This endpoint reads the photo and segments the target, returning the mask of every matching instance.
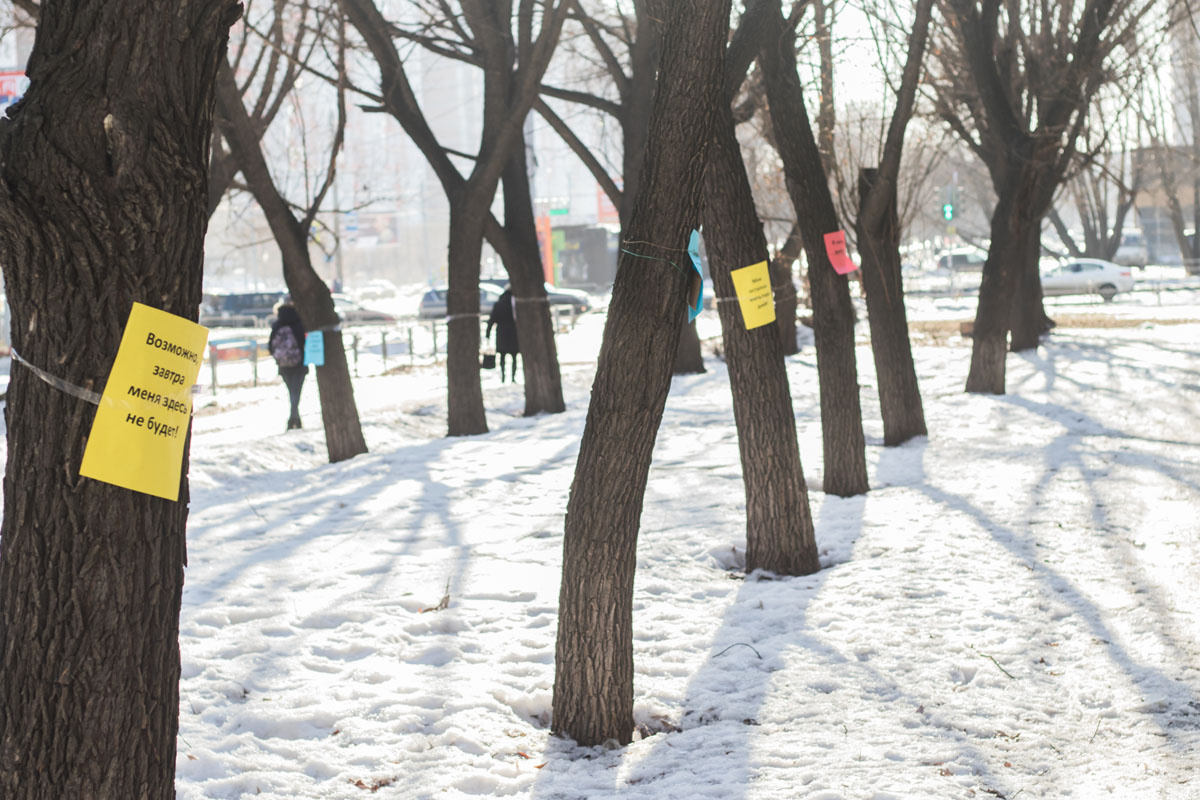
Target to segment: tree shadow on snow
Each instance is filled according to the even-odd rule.
[[[547,747],[548,760],[530,794],[539,800],[682,797],[727,800],[756,796],[844,797],[866,789],[834,782],[828,775],[841,771],[848,749],[874,749],[877,773],[895,772],[886,741],[870,740],[876,713],[911,714],[927,700],[911,695],[884,670],[872,664],[870,647],[844,643],[844,620],[829,615],[831,586],[844,562],[865,560],[856,546],[868,497],[840,498],[813,494],[814,502],[822,497],[817,528],[823,568],[814,575],[781,579],[757,573],[746,578],[724,612],[704,660],[688,682],[681,701],[636,695],[637,676],[655,668],[635,652],[635,721],[648,738],[621,749],[581,748],[568,740],[552,738]],[[972,780],[999,786],[999,778],[988,771],[985,760],[950,727],[930,729],[976,765]],[[878,798],[907,796],[899,778],[886,787],[900,794],[876,793]],[[839,721],[830,704],[846,709]],[[814,603],[823,609],[814,616]]]
[[[534,497],[544,493],[543,475],[572,461],[578,448],[572,420],[547,418],[532,420],[515,419],[482,436],[456,439],[440,438],[373,452],[342,463],[251,477],[232,486],[204,490],[203,514],[189,526],[188,538],[194,561],[184,593],[181,626],[185,661],[222,672],[221,678],[257,692],[288,685],[291,680],[278,664],[296,665],[295,655],[316,652],[317,644],[330,637],[370,639],[367,629],[395,627],[417,619],[412,612],[434,607],[445,592],[455,607],[468,595],[471,569],[495,555],[471,542],[469,528],[489,525],[480,511],[481,498],[502,502],[524,491]],[[239,638],[264,644],[268,651],[234,649],[226,658],[189,654],[189,642],[202,644],[210,629],[248,624]],[[441,633],[434,624],[428,633],[407,643],[393,638],[372,647],[392,651],[400,662],[456,646],[454,629]],[[480,466],[496,464],[495,450],[527,452],[538,442],[536,465],[515,465],[501,474]],[[459,664],[452,658],[441,664],[415,661],[450,678]],[[527,526],[546,522],[533,510],[522,519]],[[340,670],[346,667],[335,658],[325,668]],[[265,624],[273,630],[266,638],[256,632]],[[217,569],[198,574],[210,559]],[[547,440],[562,442],[550,453]],[[561,529],[561,514],[550,522]],[[261,523],[245,524],[256,515]]]
[[[1184,755],[1194,745],[1200,699],[1192,681],[1176,677],[1191,668],[1196,642],[1190,642],[1174,621],[1170,602],[1154,589],[1152,577],[1138,566],[1130,531],[1112,519],[1108,497],[1097,485],[1106,479],[1112,462],[1164,474],[1191,495],[1200,494],[1200,483],[1187,472],[1195,473],[1195,464],[1184,458],[1168,458],[1159,453],[1139,453],[1129,447],[1141,441],[1158,445],[1196,447],[1193,443],[1178,440],[1137,437],[1108,426],[1078,408],[1072,408],[1068,430],[1045,444],[1042,474],[1030,477],[1031,492],[1023,512],[1017,511],[1025,524],[1007,524],[969,499],[933,484],[921,468],[912,486],[940,505],[974,520],[991,539],[1009,551],[1015,562],[1026,566],[1042,589],[1041,596],[1054,620],[1052,605],[1060,602],[1106,652],[1109,659],[1145,697],[1164,696],[1171,698],[1169,708],[1151,708],[1146,717],[1156,725],[1176,751]],[[1078,532],[1073,541],[1058,546],[1080,548],[1082,558],[1109,558],[1114,576],[1122,576],[1138,587],[1139,602],[1153,609],[1155,641],[1171,655],[1163,661],[1174,666],[1172,675],[1164,668],[1146,662],[1108,622],[1109,612],[1097,604],[1087,591],[1050,563],[1048,554],[1062,555],[1051,540],[1055,535],[1042,509],[1051,503],[1052,483],[1062,473],[1079,474],[1090,505],[1090,528]],[[1036,401],[1012,394],[988,398],[1063,423],[1063,405]],[[1082,353],[1110,360],[1105,350],[1089,348],[1069,348],[1072,360]],[[1051,361],[1040,368],[1048,371],[1048,385],[1063,377]],[[1025,455],[1013,452],[1014,460]]]

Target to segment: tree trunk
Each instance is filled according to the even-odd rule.
[[[733,401],[746,496],[746,571],[760,569],[782,575],[805,575],[819,570],[819,564],[809,503],[796,437],[795,418],[781,343],[775,322],[747,331],[738,302],[718,303]],[[728,105],[722,105],[709,154],[705,191],[705,236],[717,296],[735,297],[731,270],[766,261],[769,255]]]
[[[1024,255],[1025,245],[1012,190],[1002,186],[998,192],[998,201],[991,220],[991,242],[982,275],[976,317],[974,322],[972,354],[966,389],[970,393],[1004,394],[1008,327],[1017,277],[1016,270]]]
[[[784,356],[796,355],[799,351],[796,333],[796,324],[798,297],[793,271],[793,266],[803,250],[799,224],[794,224],[787,240],[782,248],[770,262],[770,271],[776,306],[777,325]]]
[[[798,217],[808,262],[808,272],[813,301],[813,327],[817,352],[824,453],[824,491],[846,497],[868,491],[865,449],[857,375],[854,335],[855,314],[845,276],[835,273],[824,247],[824,234],[838,231],[840,227],[805,106],[795,64],[794,38],[778,13],[772,13],[770,29],[760,54],[775,135],[784,166],[787,186]]]
[[[526,158],[524,138],[514,149],[502,176],[505,213],[504,227],[515,252],[505,262],[516,304],[517,337],[520,349],[525,397],[525,416],[565,411],[553,324],[548,303],[532,205]],[[481,309],[486,315],[490,309]]]
[[[218,78],[217,96],[218,124],[249,189],[262,210],[282,255],[284,280],[307,331],[325,334],[325,364],[316,370],[328,457],[332,464],[367,452],[341,336],[330,290],[313,267],[307,245],[308,227],[293,214],[291,206],[278,190],[269,170],[256,133],[238,91],[232,69],[227,62],[222,65]]]
[[[200,303],[215,76],[239,5],[228,0],[185,0],[172,4],[86,0],[47,0],[28,67],[30,89],[0,128],[0,236],[14,348],[24,359],[76,386],[99,391],[105,383],[134,301],[194,320]],[[8,443],[0,549],[0,797],[7,799],[173,798],[180,673],[178,634],[188,504],[187,445],[177,503],[78,476],[95,407],[41,381],[26,367],[14,366],[7,394]]]
[[[341,329],[328,329],[315,334],[324,336],[324,364],[315,370],[322,412],[322,418],[329,462],[334,463],[368,452],[357,410]],[[304,310],[297,304],[297,309],[303,321]]]
[[[1045,312],[1044,307],[1039,265],[1040,253],[1040,221],[1035,221],[1025,229],[1025,245],[1020,262],[1016,266],[1018,273],[1017,284],[1013,299],[1012,318],[1010,324],[1010,349],[1014,352],[1036,349],[1041,337],[1051,329],[1052,322]]]
[[[1011,141],[1006,159],[991,167],[997,198],[990,225],[991,245],[984,265],[974,330],[972,357],[965,391],[975,393],[1000,394],[1005,393],[1005,366],[1007,337],[1015,316],[1020,316],[1021,334],[1013,349],[1036,347],[1037,339],[1051,324],[1043,311],[1037,255],[1040,251],[1041,220],[1049,207],[1058,178],[1057,173],[1045,166],[1054,160],[1045,152],[1049,144],[1032,136],[1022,136]]]
[[[479,284],[484,220],[488,206],[478,200],[478,194],[462,192],[450,199],[450,236],[448,256],[447,327],[447,366],[448,436],[462,436],[482,434],[488,432],[480,380],[480,323]]]
[[[885,446],[897,446],[914,437],[928,435],[908,331],[899,249],[900,237],[895,183],[880,183],[878,170],[863,168],[859,176],[859,214],[856,227],[864,290],[866,295],[874,361],[876,368]],[[882,214],[873,218],[868,212],[868,198],[875,191],[887,192],[886,202],[882,203]]]
[[[669,265],[623,253],[620,258],[566,519],[553,704],[553,731],[568,735],[584,746],[611,740],[630,742],[633,726],[632,594],[638,529],[652,451],[669,388],[671,370],[685,311],[687,277]],[[685,249],[690,232],[699,222],[705,151],[721,96],[724,45],[728,30],[730,0],[674,0],[658,7],[663,33],[660,78],[649,129],[647,155],[626,240],[650,256]]]
[[[687,322],[685,317],[681,330],[673,367],[673,373],[677,375],[688,374],[702,374],[706,372],[699,339],[695,321]]]

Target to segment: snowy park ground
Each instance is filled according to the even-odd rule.
[[[883,800],[895,798],[1200,798],[1200,299],[1187,294],[1162,307],[1132,298],[1109,305],[1079,300],[1052,304],[1051,316],[1094,315],[1126,327],[1060,327],[1036,353],[1009,356],[1007,396],[965,395],[970,343],[954,335],[918,336],[914,350],[931,435],[896,449],[884,449],[869,347],[857,350],[872,492],[846,499],[823,495],[815,355],[810,343],[787,362],[823,570],[812,576],[775,581],[743,576],[744,500],[726,369],[710,356],[706,375],[675,378],[657,443],[642,522],[634,606],[635,712],[641,738],[625,749],[580,749],[548,734],[564,512],[585,417],[603,315],[589,315],[559,340],[568,410],[562,415],[523,419],[521,389],[483,375],[490,434],[446,439],[444,374],[435,366],[357,380],[356,395],[371,453],[337,465],[326,464],[314,380],[305,386],[304,430],[285,434],[286,396],[280,383],[199,397],[192,444],[189,555],[181,623],[182,681],[177,785],[179,798],[462,798],[466,797]],[[915,305],[915,320],[969,319],[973,300]]]

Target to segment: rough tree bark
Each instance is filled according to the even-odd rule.
[[[765,78],[773,128],[784,167],[788,190],[795,207],[809,266],[808,271],[813,300],[813,327],[817,352],[824,453],[824,491],[833,495],[850,496],[867,492],[868,484],[854,341],[855,316],[846,277],[834,271],[824,247],[824,235],[841,229],[805,107],[795,62],[794,33],[785,23],[777,5],[768,16],[770,30],[758,57]]]
[[[746,571],[761,569],[782,575],[807,575],[820,569],[812,519],[796,436],[795,419],[782,347],[775,322],[747,331],[737,302],[718,303],[738,436],[746,498]],[[704,228],[710,268],[718,297],[735,297],[731,270],[767,261],[769,254],[728,104],[722,104],[709,152],[709,164],[705,184]]]
[[[310,220],[297,219],[286,199],[281,196],[270,173],[253,124],[246,111],[231,68],[225,62],[219,72],[217,92],[218,122],[223,136],[250,190],[262,210],[282,255],[284,280],[309,335],[323,335],[325,362],[316,371],[329,462],[346,460],[367,451],[355,400],[351,378],[331,293],[312,265],[307,243]]]
[[[637,535],[652,451],[670,384],[671,369],[685,308],[688,277],[668,264],[621,253],[566,519],[553,704],[553,729],[586,746],[612,739],[627,744],[633,732],[632,594]],[[654,257],[667,257],[686,248],[689,232],[699,222],[705,153],[722,96],[723,56],[730,9],[730,0],[673,0],[657,4],[655,16],[662,21],[662,56],[643,173],[626,237],[628,247]]]
[[[817,132],[817,142],[821,158],[821,163],[827,177],[834,173],[836,156],[834,143],[836,120],[836,109],[834,99],[833,23],[836,14],[836,0],[811,0],[814,15],[815,35],[819,61],[819,92],[816,122]]]
[[[215,77],[240,6],[231,0],[181,0],[170,5],[139,0],[48,0],[42,6],[35,45],[28,66],[30,90],[0,125],[0,237],[14,348],[22,357],[72,384],[98,392],[106,381],[133,302],[138,301],[195,321],[200,301]],[[0,548],[0,795],[7,800],[59,798],[173,798],[180,673],[178,634],[188,503],[186,455],[178,503],[79,477],[79,468],[95,407],[39,380],[28,368],[14,367],[7,395],[8,448]]]

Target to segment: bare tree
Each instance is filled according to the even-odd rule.
[[[600,5],[592,9],[579,0],[574,0],[571,20],[583,30],[583,38],[590,46],[590,51],[573,44],[569,50],[583,63],[599,62],[594,74],[584,73],[581,87],[545,86],[535,108],[588,169],[618,211],[623,230],[627,229],[634,199],[640,183],[659,54],[658,29],[649,10],[652,0],[632,0],[629,14]],[[612,174],[611,167],[578,134],[546,98],[567,102],[611,117],[618,126],[621,145],[620,175]],[[675,374],[697,374],[705,371],[699,338],[694,323],[685,322],[679,341],[674,368]]]
[[[773,322],[748,330],[737,303],[721,302],[716,306],[721,319],[746,495],[747,571],[761,569],[784,575],[810,574],[819,568],[812,518],[796,438],[795,418],[781,342]],[[733,113],[728,101],[719,105],[718,120],[709,149],[709,164],[705,182],[704,229],[716,293],[721,298],[735,297],[732,270],[766,261],[770,258],[737,135]],[[725,97],[730,99],[745,74],[736,57],[742,48],[752,54],[758,49],[764,15],[772,10],[771,0],[750,0],[730,48],[725,77]]]
[[[1010,329],[1013,350],[1032,348],[1050,325],[1042,307],[1038,263],[1041,223],[1062,180],[1076,157],[1090,106],[1102,84],[1113,79],[1116,60],[1136,47],[1136,35],[1154,0],[1089,0],[1056,4],[993,0],[941,0],[940,5],[948,23],[935,48],[938,66],[935,84],[938,112],[988,167],[998,199],[991,220],[991,243],[981,282],[967,391],[999,394],[1005,391],[1005,352]]]
[[[927,433],[920,393],[909,339],[901,271],[899,218],[897,208],[897,191],[905,132],[913,113],[932,13],[933,0],[918,0],[893,116],[883,145],[879,168],[860,170],[859,209],[855,223],[877,375],[886,446],[894,446]]]
[[[827,493],[848,496],[868,491],[864,436],[857,378],[854,333],[855,316],[845,275],[835,273],[825,246],[824,235],[841,229],[818,147],[809,120],[796,67],[794,22],[785,21],[778,6],[770,16],[759,58],[769,100],[775,140],[779,148],[807,259],[809,280],[813,296],[813,326],[816,341],[822,417],[824,464],[824,488]]]
[[[1146,84],[1156,82],[1153,64],[1142,64],[1136,87],[1110,84],[1102,86],[1090,108],[1086,132],[1081,138],[1085,141],[1097,143],[1086,152],[1081,152],[1066,175],[1047,214],[1047,219],[1065,249],[1064,255],[1112,260],[1120,247],[1127,220],[1134,211],[1137,197],[1146,185],[1147,165],[1137,152],[1137,143],[1146,127],[1153,129],[1153,122],[1140,119],[1145,99],[1153,93]],[[1142,102],[1129,103],[1130,93]],[[1052,248],[1043,244],[1043,251],[1053,252]]]
[[[869,0],[859,6],[868,23],[871,43],[882,78],[879,98],[853,100],[844,104],[836,118],[834,131],[827,135],[833,143],[833,157],[825,160],[828,174],[835,188],[835,200],[840,217],[852,219],[858,215],[862,199],[858,193],[861,170],[880,166],[897,107],[893,99],[901,97],[905,84],[905,66],[910,60],[910,42],[919,4],[893,0]],[[925,83],[923,70],[918,76],[920,84],[904,127],[903,152],[896,181],[898,223],[902,232],[912,231],[933,206],[934,176],[948,158],[954,139],[940,122],[931,126],[928,104],[923,102],[919,87]],[[824,58],[820,68],[832,71],[836,66],[826,67]],[[939,201],[937,219],[942,220]]]
[[[505,219],[501,226],[488,211],[484,223],[484,236],[501,258],[509,277],[518,311],[516,321],[523,365],[523,383],[525,398],[525,416],[543,413],[559,413],[565,410],[554,333],[546,292],[533,207],[525,131],[523,126],[509,152],[508,161],[501,174]],[[396,26],[392,32],[397,36],[416,43],[435,55],[469,64],[486,71],[489,60],[479,39],[470,37],[466,29],[452,20],[452,9],[445,5],[417,4],[425,9],[424,20],[409,26]],[[526,25],[532,20],[529,10],[519,12]],[[517,45],[528,48],[529,40],[520,40]]]
[[[265,60],[267,65],[256,100],[248,111],[232,64],[226,63],[219,73],[217,90],[218,124],[229,153],[217,163],[219,180],[232,179],[228,174],[234,167],[242,174],[247,188],[260,206],[282,255],[284,281],[310,336],[323,336],[324,364],[316,368],[328,457],[333,463],[367,452],[338,320],[330,290],[314,268],[308,247],[309,232],[336,177],[336,163],[342,145],[346,120],[345,79],[345,39],[340,16],[332,20],[318,16],[312,20],[306,7],[297,11],[280,0],[275,0],[274,17],[254,66]],[[282,101],[278,96],[271,102],[277,76],[282,88],[294,85],[298,68],[308,62],[295,60],[306,34],[317,40],[330,20],[335,26],[329,37],[337,44],[332,67],[336,89],[337,120],[324,173],[315,189],[298,205],[285,198],[272,174],[262,148],[263,116]],[[280,51],[290,43],[296,54],[279,65]],[[284,17],[294,12],[301,16],[294,28],[284,25]],[[252,86],[257,69],[250,68],[246,80]]]
[[[208,196],[208,164],[216,74],[241,5],[231,0],[183,0],[170,4],[116,0],[47,0],[40,9],[37,38],[28,65],[29,91],[0,124],[0,235],[14,350],[25,361],[78,388],[97,391],[105,384],[135,300],[194,321],[200,302]],[[179,626],[188,506],[186,448],[178,503],[78,476],[95,407],[39,378],[30,367],[14,367],[7,394],[8,446],[0,556],[0,795],[8,800],[52,798],[172,798],[179,705]]]
[[[637,533],[653,447],[667,397],[689,278],[670,263],[685,255],[690,230],[698,226],[705,156],[722,99],[724,52],[729,20],[730,0],[660,0],[650,7],[662,26],[659,77],[647,138],[645,168],[625,237],[631,252],[621,254],[566,517],[553,705],[553,731],[565,734],[586,746],[612,739],[627,744],[633,733],[632,605]]]
[[[523,0],[514,11],[513,3],[492,3],[481,0],[461,0],[456,10],[442,2],[429,23],[435,27],[426,38],[429,46],[465,47],[457,56],[477,63],[483,71],[483,117],[478,151],[469,156],[475,165],[465,178],[450,158],[451,152],[438,141],[417,102],[394,39],[405,34],[387,21],[373,0],[341,0],[347,16],[363,38],[381,74],[380,109],[394,117],[424,155],[441,182],[450,206],[448,321],[448,434],[454,436],[487,432],[478,365],[480,259],[485,231],[504,235],[488,211],[503,174],[521,140],[523,126],[555,47],[571,0]],[[536,356],[546,367],[545,380],[533,384],[555,391],[548,363],[555,356],[544,285],[524,275],[510,275],[517,290],[519,281],[526,282],[527,296],[517,298],[533,309],[543,329],[537,334],[518,328],[522,349],[540,347],[550,350]],[[527,368],[526,413],[562,410],[560,385],[556,395],[539,399],[540,407],[530,407],[529,367],[531,360],[528,350],[523,358]]]

